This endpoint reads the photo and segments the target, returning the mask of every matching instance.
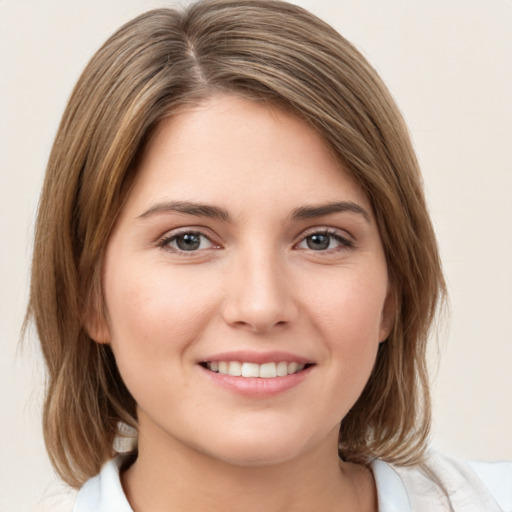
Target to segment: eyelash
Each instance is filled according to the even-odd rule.
[[[293,246],[296,247],[303,243],[307,243],[308,238],[317,235],[329,237],[329,246],[333,239],[340,245],[338,247],[319,250],[314,250],[309,247],[304,249],[314,252],[327,254],[346,250],[354,246],[354,242],[347,237],[340,235],[339,231],[331,229],[317,229],[303,235],[299,242]],[[214,243],[209,236],[199,231],[195,231],[189,229],[167,236],[162,237],[157,243],[158,247],[177,253],[190,256],[202,250],[201,249],[187,250],[169,247],[171,243],[186,235],[195,236],[199,238],[208,240],[212,247],[207,248],[219,248],[220,246]]]
[[[313,236],[318,235],[329,237],[329,246],[333,238],[340,245],[334,248],[322,250],[315,251],[314,249],[308,248],[313,252],[321,253],[325,254],[329,254],[346,250],[354,247],[354,242],[350,239],[348,237],[342,236],[338,230],[328,229],[317,229],[309,232],[304,235],[296,246],[302,243],[307,243],[307,239]]]
[[[187,250],[189,251],[183,249],[170,247],[170,244],[178,239],[187,235],[195,236],[201,239],[205,239],[209,241],[213,248],[218,247],[211,239],[210,237],[199,231],[192,230],[188,229],[177,233],[175,233],[170,236],[165,236],[158,241],[157,244],[158,247],[177,253],[189,256],[191,256],[195,253],[200,252],[197,250]]]

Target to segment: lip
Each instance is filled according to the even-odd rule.
[[[277,363],[282,361],[291,362],[295,362],[306,365],[306,364],[313,365],[314,361],[292,353],[283,351],[260,352],[248,351],[230,351],[216,354],[206,357],[197,363],[228,361],[236,361],[262,364],[272,362]]]
[[[281,377],[266,378],[252,377],[242,377],[226,375],[211,371],[199,364],[197,366],[212,383],[237,394],[248,397],[257,398],[266,398],[274,396],[289,390],[297,386],[307,378],[314,366],[309,366],[299,372]],[[267,359],[262,362],[276,362]],[[240,360],[238,359],[228,359],[231,360]],[[246,361],[249,362],[257,362],[255,361]],[[221,361],[226,359],[218,359]]]

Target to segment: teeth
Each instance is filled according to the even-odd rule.
[[[296,372],[298,367],[298,363],[294,362],[292,362],[288,364],[288,372],[290,373],[294,373]]]
[[[242,367],[241,363],[236,361],[231,361],[233,362],[229,362],[228,370],[227,374],[233,376],[241,376],[242,374]]]
[[[221,374],[233,376],[269,378],[281,377],[295,373],[304,369],[305,365],[294,362],[289,363],[285,361],[276,363],[272,362],[266,363],[260,365],[255,363],[232,361],[217,361],[212,362],[208,362],[207,366],[210,370]]]
[[[269,378],[276,377],[277,375],[277,371],[276,364],[272,362],[270,363],[266,363],[261,365],[259,369],[259,376],[263,378]]]
[[[243,363],[242,364],[242,371],[241,375],[244,377],[259,377],[259,365],[254,363],[249,363],[245,362]]]
[[[288,363],[286,362],[279,362],[276,367],[277,375],[279,377],[288,375]]]

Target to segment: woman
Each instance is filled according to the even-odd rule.
[[[51,460],[64,481],[81,489],[75,510],[129,511],[200,510],[497,510],[507,487],[491,492],[481,469],[425,453],[431,413],[425,359],[426,341],[444,286],[435,238],[424,200],[418,167],[403,121],[383,83],[362,56],[332,28],[295,6],[279,2],[212,0],[192,5],[184,13],[166,9],[149,12],[124,26],[97,52],[79,80],[64,115],[49,162],[36,229],[30,312],[36,323],[48,367],[49,383],[44,415],[45,437]],[[137,433],[129,453],[116,456],[113,443],[127,433],[127,425]],[[495,482],[505,477],[509,466],[494,466]]]

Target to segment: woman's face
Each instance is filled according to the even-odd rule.
[[[140,448],[166,454],[166,449],[192,451],[236,464],[257,465],[286,461],[323,446],[335,449],[340,421],[359,397],[372,371],[379,342],[387,338],[392,314],[387,298],[389,290],[386,263],[373,213],[365,194],[333,158],[322,139],[308,125],[285,112],[225,94],[161,123],[143,156],[134,186],[110,239],[104,263],[103,283],[109,323],[91,330],[96,341],[111,343],[122,378],[138,404]]]

